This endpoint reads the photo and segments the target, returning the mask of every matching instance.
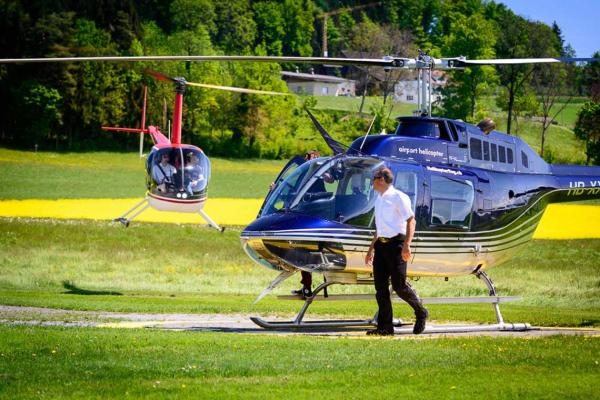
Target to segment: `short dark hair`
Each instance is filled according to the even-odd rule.
[[[305,153],[304,158],[305,160],[309,160],[320,157],[320,153],[319,152],[315,150],[312,150]]]
[[[382,168],[377,169],[374,175],[374,177],[383,177],[384,181],[390,185],[393,181],[393,174],[391,170],[389,168],[385,167],[380,167]]]

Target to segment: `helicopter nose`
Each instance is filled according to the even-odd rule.
[[[261,265],[274,269],[283,270],[299,269],[310,272],[342,271],[346,264],[346,258],[343,246],[336,238],[337,233],[341,228],[341,224],[299,214],[284,213],[262,217],[255,221],[244,230],[241,236],[242,244],[249,256]]]

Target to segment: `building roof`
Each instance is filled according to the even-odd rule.
[[[289,79],[308,81],[314,81],[332,83],[337,83],[352,82],[344,78],[337,77],[326,75],[315,74],[284,71],[282,71],[281,74],[284,79],[288,78]]]

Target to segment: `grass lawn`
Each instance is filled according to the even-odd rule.
[[[254,306],[252,302],[277,273],[256,265],[244,254],[239,243],[239,229],[232,228],[221,234],[215,231],[190,225],[156,224],[138,224],[126,229],[118,225],[101,222],[6,219],[0,221],[0,266],[0,304],[55,307],[64,309],[148,312],[224,313],[272,313],[291,315],[299,310],[300,301],[278,301],[272,294]],[[600,252],[600,240],[574,240],[570,241],[534,241],[513,261],[489,271],[501,295],[520,295],[524,298],[521,302],[502,305],[507,321],[524,322],[546,326],[600,326],[600,271],[596,257]],[[486,296],[485,285],[471,275],[445,281],[440,278],[422,279],[412,283],[421,296]],[[432,318],[439,321],[460,321],[493,322],[494,316],[490,305],[467,306],[432,306]],[[335,302],[316,302],[308,314],[356,317],[370,317],[376,310],[375,301]],[[373,293],[372,287],[350,286],[335,286],[329,293]],[[273,294],[286,294],[298,285],[299,277],[292,277],[275,290]],[[398,316],[411,317],[408,306],[396,307]],[[68,282],[80,291],[65,289],[64,282]]]
[[[353,338],[326,338],[277,335],[246,335],[223,333],[172,332],[139,330],[77,329],[1,326],[0,331],[0,397],[13,399],[56,398],[235,398],[255,399],[274,398],[298,399],[327,397],[332,399],[365,398],[436,398],[453,399],[476,398],[504,399],[525,398],[590,399],[596,396],[600,365],[600,340],[593,337],[505,338],[461,338],[426,340],[364,340]]]
[[[136,153],[76,153],[30,152],[0,149],[0,199],[27,199],[31,198],[48,199],[71,198],[122,198],[141,197],[145,192],[145,159],[140,159]],[[264,198],[270,184],[285,164],[285,160],[231,160],[211,157],[212,173],[209,195],[213,197]]]

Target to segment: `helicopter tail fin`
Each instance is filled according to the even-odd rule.
[[[282,271],[269,285],[256,299],[253,303],[254,304],[255,304],[263,298],[271,291],[277,286],[285,280],[293,275],[298,271],[296,270],[292,270],[294,271]]]
[[[306,108],[305,109],[313,123],[329,147],[331,148],[335,155],[340,154],[345,152],[343,147],[344,145],[337,141],[332,138],[325,129],[318,121],[314,116],[309,110],[310,109]]]

